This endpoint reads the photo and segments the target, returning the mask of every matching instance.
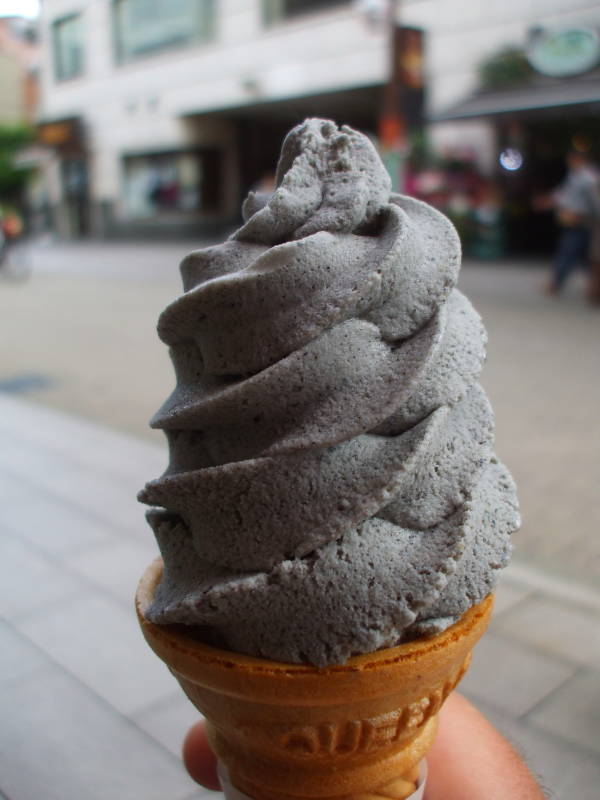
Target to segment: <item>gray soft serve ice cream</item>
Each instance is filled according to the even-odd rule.
[[[178,385],[151,423],[167,433],[171,463],[163,476],[147,484],[139,499],[155,508],[148,512],[164,561],[164,574],[147,617],[155,623],[186,623],[200,638],[238,652],[277,660],[325,665],[443,630],[491,591],[510,554],[510,535],[519,525],[515,488],[508,472],[493,454],[493,412],[477,380],[484,360],[485,333],[478,314],[455,286],[460,263],[460,245],[452,225],[434,209],[411,198],[390,194],[390,180],[373,146],[364,135],[326,120],[310,119],[293,129],[285,140],[277,171],[277,188],[271,196],[250,194],[243,206],[245,224],[224,244],[191,253],[181,264],[185,292],[163,312],[157,329],[170,348]]]

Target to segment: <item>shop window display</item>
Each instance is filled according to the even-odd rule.
[[[209,40],[213,38],[215,33],[215,0],[171,0],[167,3],[162,0],[113,0],[113,21],[115,37],[116,53],[119,61],[126,61],[147,55],[161,50]]]
[[[123,166],[125,210],[128,216],[139,219],[167,215],[187,216],[205,212],[218,211],[218,196],[216,190],[218,186],[219,159],[217,153],[212,151],[203,153],[189,152],[146,154],[125,157]]]
[[[72,79],[80,76],[83,72],[83,32],[81,14],[74,14],[55,21],[52,26],[54,65],[54,72],[56,80],[61,81]]]

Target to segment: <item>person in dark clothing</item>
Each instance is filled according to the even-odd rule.
[[[598,184],[598,175],[591,165],[585,153],[573,151],[567,155],[568,172],[565,179],[550,197],[549,203],[556,211],[560,232],[551,279],[547,287],[548,293],[557,294],[562,290],[569,276],[576,267],[587,264],[592,228],[600,223],[600,196]]]

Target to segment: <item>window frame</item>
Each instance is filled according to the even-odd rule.
[[[85,67],[84,26],[83,25],[84,15],[82,10],[77,10],[63,15],[53,19],[50,25],[52,45],[53,73],[55,82],[60,83],[78,79],[84,75],[85,71]],[[73,20],[79,20],[81,24],[81,43],[80,50],[81,54],[79,66],[76,72],[68,74],[64,73],[62,60],[60,56],[59,35],[59,27]]]
[[[119,66],[124,66],[155,57],[167,53],[174,53],[197,46],[210,44],[217,39],[217,25],[219,6],[218,0],[201,0],[211,5],[208,31],[204,33],[198,31],[182,42],[169,42],[149,48],[145,51],[134,54],[128,55],[123,45],[123,38],[118,19],[119,13],[118,9],[119,5],[132,0],[110,0],[111,32],[112,36],[114,61]]]
[[[223,199],[222,191],[225,155],[225,151],[216,144],[210,145],[183,147],[171,147],[147,150],[124,151],[119,154],[120,178],[120,196],[122,200],[122,210],[128,220],[146,224],[169,218],[190,219],[199,219],[212,217],[222,213]],[[214,168],[217,174],[212,176],[216,188],[214,195],[205,206],[201,204],[198,208],[189,210],[179,209],[167,210],[159,209],[148,215],[138,215],[132,212],[127,206],[127,162],[133,159],[172,158],[176,159],[181,156],[192,156],[196,158],[202,163],[203,173],[203,178],[208,177],[205,160],[215,157]],[[202,192],[204,188],[200,182],[198,189]]]
[[[286,0],[261,0],[261,6],[263,25],[267,28],[297,21],[314,15],[334,12],[344,6],[349,6],[352,0],[334,0],[329,6],[322,8],[300,8],[290,13],[279,13],[278,6],[286,6]]]

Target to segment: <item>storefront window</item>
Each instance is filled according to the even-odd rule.
[[[149,154],[124,157],[124,195],[126,210],[130,217],[141,218],[148,218],[160,215],[186,215],[204,212],[218,211],[220,178],[220,153],[214,149],[210,151]]]
[[[150,54],[160,50],[212,39],[214,35],[216,0],[136,0],[113,0],[114,26],[117,57],[119,61],[125,61]]]
[[[75,14],[56,21],[52,25],[54,57],[54,67],[56,79],[60,81],[74,78],[82,74],[83,70],[83,28],[80,14]]]
[[[347,4],[349,0],[263,0],[263,13],[266,24],[270,24],[286,18],[298,16],[302,14],[310,13],[320,11],[326,11],[337,6]]]

